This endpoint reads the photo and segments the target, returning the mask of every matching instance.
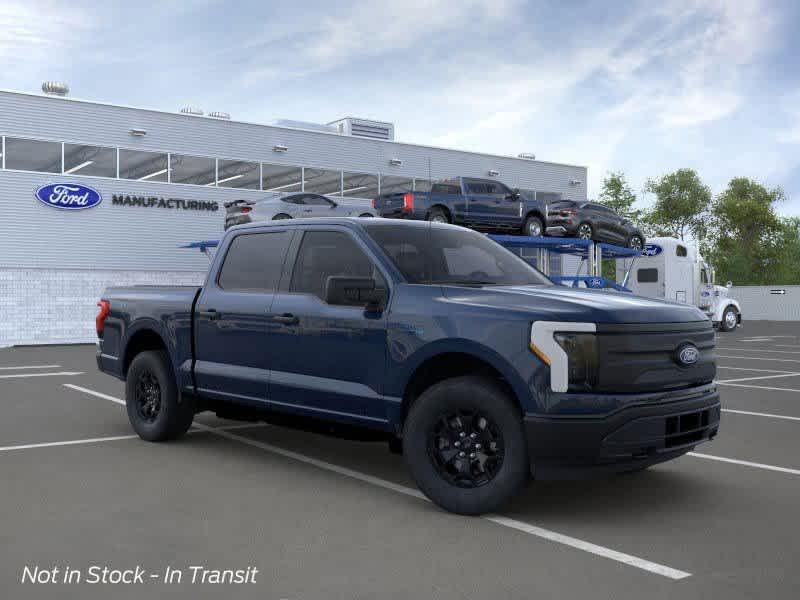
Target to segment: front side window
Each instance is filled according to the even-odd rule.
[[[303,204],[309,205],[324,206],[332,206],[333,202],[325,197],[317,195],[307,195],[303,197]]]
[[[681,257],[686,257],[688,254],[687,249],[685,246],[679,245],[676,248],[676,256]]]
[[[705,268],[704,268],[702,269],[701,270],[701,283],[706,284],[710,283],[709,282],[707,272]]]
[[[436,285],[460,285],[473,286],[496,285],[554,285],[545,276],[519,257],[482,234],[469,230],[446,227],[416,226],[396,226],[369,224],[364,226],[368,233],[383,250],[409,283]]]
[[[280,278],[285,256],[291,237],[291,232],[287,231],[238,235],[231,243],[224,260],[218,279],[219,286],[226,291],[251,292],[270,292],[277,288]]]
[[[5,137],[5,168],[11,169],[51,173],[61,173],[61,167],[62,147],[61,143],[29,139]]]
[[[312,294],[324,300],[328,278],[332,276],[363,277],[374,277],[378,282],[378,287],[385,286],[383,278],[374,266],[371,260],[351,237],[347,233],[328,231],[307,231],[304,235],[296,260],[292,276],[291,292]]]

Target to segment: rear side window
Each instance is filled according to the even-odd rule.
[[[227,291],[266,292],[274,291],[278,285],[286,253],[291,237],[291,232],[287,231],[238,235],[232,242],[225,257],[218,280],[219,287]]]
[[[297,257],[292,277],[291,292],[312,294],[324,300],[325,287],[329,276],[375,277],[378,282],[378,287],[385,287],[385,283],[379,272],[375,269],[371,260],[351,237],[343,232],[321,231],[308,231],[304,235]]]
[[[486,184],[482,183],[475,182],[467,183],[467,188],[470,194],[484,194],[488,193]]]
[[[653,283],[658,282],[658,268],[646,268],[644,269],[637,269],[637,283]]]

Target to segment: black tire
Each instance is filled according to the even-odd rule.
[[[485,377],[465,376],[445,380],[430,387],[413,404],[404,425],[403,447],[405,460],[418,487],[436,504],[447,511],[467,515],[478,515],[496,510],[509,501],[530,477],[529,461],[520,412],[514,402],[500,386]],[[439,442],[444,442],[442,430],[446,431],[445,435],[455,439],[444,450]],[[487,433],[491,442],[482,447],[478,442],[486,439]],[[450,416],[455,414],[461,422],[459,427]],[[463,452],[455,449],[460,439]],[[445,459],[445,453],[452,453],[452,459]],[[494,455],[487,451],[493,445]]]
[[[445,210],[439,207],[435,207],[430,210],[427,220],[430,221],[444,223],[451,223],[449,216]]]
[[[735,330],[738,325],[738,313],[735,307],[729,305],[723,312],[719,327],[720,331],[727,332]]]
[[[522,230],[523,235],[534,237],[539,237],[544,235],[544,225],[542,219],[536,215],[531,215],[526,220]]]
[[[129,419],[134,431],[144,440],[155,442],[170,440],[182,436],[191,426],[195,412],[193,399],[179,397],[174,375],[169,357],[164,350],[142,352],[133,359],[126,378],[126,406]]]
[[[284,213],[279,213],[272,218],[272,220],[284,220],[293,218],[291,216]]]
[[[577,238],[582,239],[593,239],[594,235],[594,230],[591,224],[587,222],[583,222],[578,225],[575,234]]]
[[[635,234],[629,237],[628,244],[627,244],[629,248],[638,250],[642,250],[644,246],[644,242],[641,236]]]

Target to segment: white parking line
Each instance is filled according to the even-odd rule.
[[[789,373],[768,375],[751,377],[733,379],[725,380],[719,380],[715,382],[720,384],[747,381],[780,378],[791,377],[800,375],[800,373],[794,372]]]
[[[767,357],[761,357],[741,356],[719,355],[718,353],[717,357],[721,358],[740,359],[755,360],[777,362],[787,362],[800,363],[800,360],[796,359],[790,359]]]
[[[22,370],[33,369],[56,368],[60,368],[62,365],[55,364],[53,365],[36,365],[14,366],[4,366],[0,367],[0,370]]]
[[[516,520],[496,515],[484,515],[482,518],[493,523],[597,555],[675,580],[684,579],[692,574],[605,547]],[[216,435],[276,454],[379,487],[422,500],[429,501],[422,493],[415,489],[356,471],[242,436],[221,431],[212,431]]]
[[[34,373],[14,374],[0,375],[0,379],[23,378],[41,377],[56,376],[70,376],[81,375],[85,372],[49,372],[47,373]]]
[[[766,413],[747,411],[731,409],[721,409],[721,411],[727,413],[731,413],[750,416],[754,416],[786,420],[796,421],[800,421],[800,417],[790,416],[786,415],[782,415],[771,413]]]
[[[631,555],[519,521],[496,515],[484,515],[482,518],[493,523],[597,555],[675,580],[691,577],[691,573],[675,569]],[[223,428],[214,428],[198,423],[193,423],[197,428],[231,440],[351,478],[381,488],[429,502],[428,498],[418,490],[298,453],[231,433]],[[67,387],[119,404],[125,404],[121,399],[88,389],[68,384],[63,384]]]
[[[717,369],[724,369],[744,371],[758,372],[769,373],[793,373],[790,371],[777,370],[769,369],[760,369],[740,367],[731,366],[717,365]]]
[[[55,447],[78,445],[83,445],[122,440],[139,439],[139,436],[135,434],[130,435],[112,436],[60,441],[17,445],[0,447],[0,452],[6,452],[22,450]],[[245,424],[240,424],[216,427],[210,427],[202,425],[195,429],[190,429],[188,433],[202,433],[250,428],[266,427],[267,423],[249,423]],[[193,423],[193,428],[197,425]]]
[[[789,468],[741,460],[692,452],[690,452],[686,455],[699,458],[734,464],[790,474],[795,475],[800,475],[800,470]]]
[[[772,391],[793,392],[797,393],[800,392],[800,389],[775,387],[754,385],[750,384],[736,383],[730,383],[716,382],[720,385],[724,385],[734,387],[749,388],[767,390]]]
[[[743,348],[729,347],[717,346],[716,348],[720,350],[744,351],[748,351],[766,353],[789,354],[795,355],[800,354],[800,351],[776,350],[772,350],[757,348]]]

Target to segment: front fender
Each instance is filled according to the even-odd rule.
[[[714,323],[721,322],[723,313],[727,307],[732,306],[741,314],[741,309],[739,304],[737,300],[731,298],[727,298],[718,304],[715,309],[712,320]]]

